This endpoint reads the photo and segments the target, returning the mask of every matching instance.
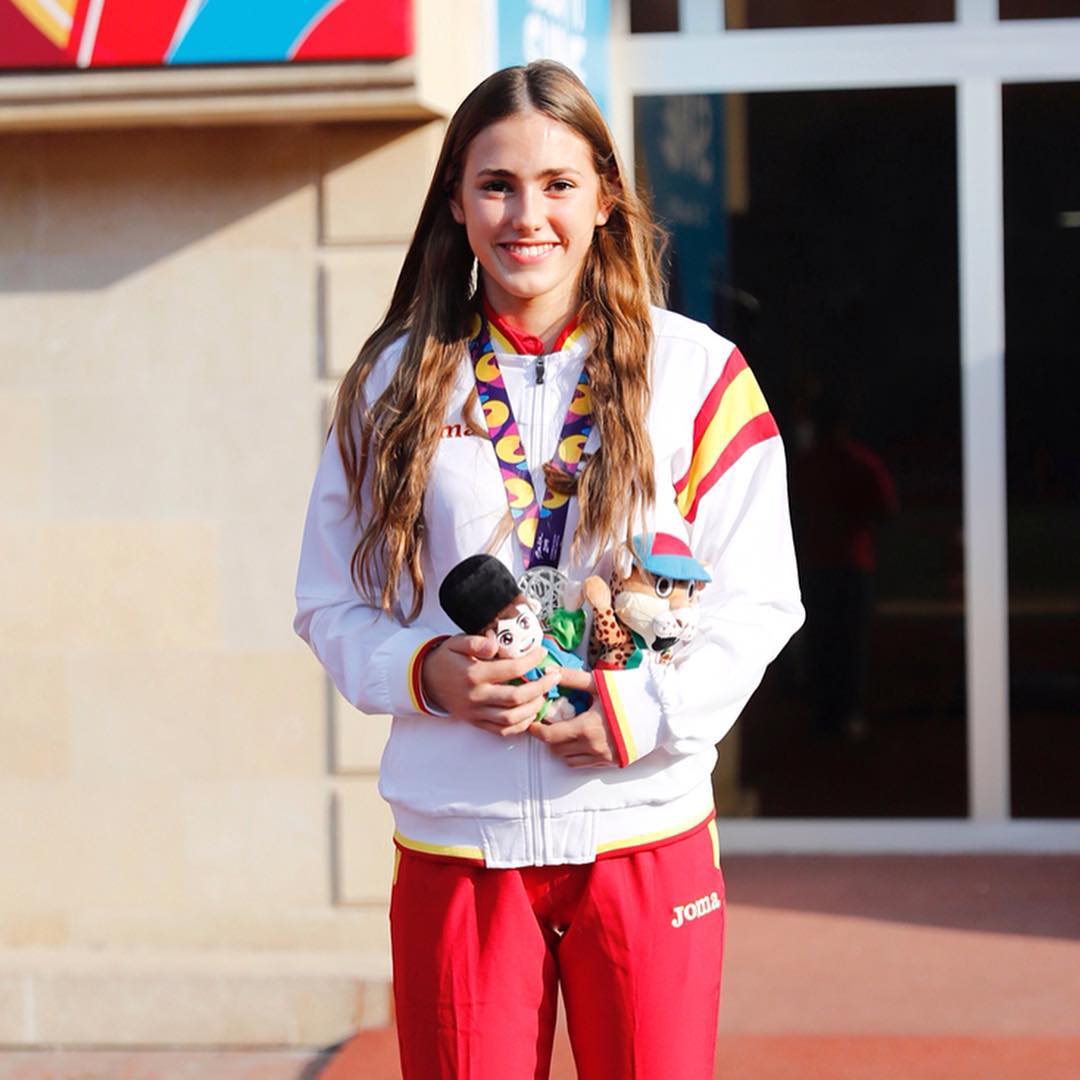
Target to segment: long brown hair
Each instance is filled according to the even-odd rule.
[[[650,396],[649,360],[652,338],[649,304],[663,302],[659,267],[660,233],[644,205],[622,181],[621,165],[603,117],[585,87],[568,68],[549,60],[497,71],[470,92],[449,123],[437,164],[385,318],[368,339],[339,387],[334,421],[353,508],[362,523],[365,479],[370,508],[350,564],[359,594],[388,612],[398,609],[402,574],[408,573],[414,597],[405,619],[415,619],[423,601],[424,494],[456,371],[462,362],[477,301],[471,286],[474,260],[465,229],[453,220],[448,200],[460,182],[467,149],[480,130],[501,119],[529,111],[539,111],[567,125],[589,144],[600,183],[601,201],[612,204],[606,224],[596,230],[579,278],[579,319],[591,345],[586,362],[600,447],[580,472],[576,487],[581,511],[573,545],[589,540],[602,547],[628,538],[655,497],[652,449],[645,423]],[[386,389],[368,408],[362,390],[379,356],[405,332],[403,351]]]

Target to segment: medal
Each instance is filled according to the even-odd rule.
[[[518,581],[519,588],[526,597],[536,600],[540,607],[540,621],[546,624],[550,619],[553,612],[564,604],[564,591],[569,578],[554,566],[542,565],[534,565],[525,571]]]

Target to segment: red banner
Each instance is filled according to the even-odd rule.
[[[254,4],[245,0],[0,0],[0,69],[128,67],[390,59],[408,55],[413,49],[412,6],[410,0],[277,0],[272,4]]]

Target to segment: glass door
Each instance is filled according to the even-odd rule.
[[[722,747],[715,783],[721,814],[755,820],[728,825],[728,837],[748,850],[792,848],[846,850],[994,848],[1080,850],[1080,805],[1073,780],[1080,751],[1080,544],[1075,438],[1076,293],[1080,215],[1075,129],[1080,83],[1080,8],[1071,0],[1028,6],[995,0],[905,0],[824,6],[800,1],[687,0],[661,5],[659,21],[630,0],[615,0],[613,124],[671,237],[671,305],[735,340],[756,372],[785,436],[808,617]]]
[[[807,622],[771,669],[740,722],[738,737],[722,744],[717,800],[732,813],[765,817],[963,817],[968,810],[967,776],[956,183],[956,102],[952,87],[638,97],[635,108],[637,173],[669,235],[669,305],[735,340],[753,367],[784,435]]]

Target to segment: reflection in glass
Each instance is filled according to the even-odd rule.
[[[777,661],[723,748],[715,782],[721,813],[773,816],[962,816],[967,810],[965,722],[955,121],[955,94],[951,88],[642,97],[635,104],[638,162],[658,215],[672,233],[671,305],[735,340],[752,364],[785,436],[808,622]]]
[[[1080,447],[1080,304],[1080,142],[1072,135],[1080,126],[1080,83],[1006,86],[1003,93],[1006,325],[1006,353],[1012,794],[1014,817],[1079,817],[1080,813]]]
[[[954,0],[828,0],[725,0],[725,26],[729,29],[756,29],[797,27],[946,22],[954,21]]]

